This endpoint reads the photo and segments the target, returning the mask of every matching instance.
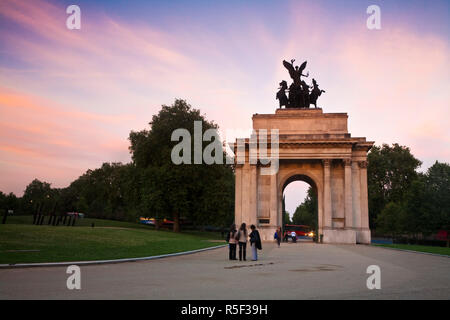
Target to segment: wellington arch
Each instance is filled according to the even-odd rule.
[[[323,243],[342,243],[353,244],[358,243],[369,244],[371,239],[368,215],[367,170],[367,153],[374,143],[361,137],[351,137],[347,125],[348,115],[344,113],[323,113],[322,109],[289,109],[276,109],[275,114],[253,114],[253,137],[259,137],[259,133],[267,131],[267,154],[271,153],[272,129],[278,129],[278,170],[272,174],[266,174],[264,161],[251,161],[252,138],[238,139],[234,152],[241,153],[244,160],[236,163],[235,180],[235,222],[238,226],[243,222],[256,225],[263,240],[272,240],[276,228],[282,224],[282,199],[284,187],[292,181],[301,180],[308,182],[318,193],[318,231]],[[242,147],[237,151],[239,142]]]

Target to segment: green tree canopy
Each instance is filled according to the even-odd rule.
[[[315,191],[312,187],[308,187],[307,195],[305,199],[296,209],[293,216],[293,224],[300,225],[307,225],[316,230],[317,230],[318,223],[317,218],[318,220],[318,202],[317,195]]]
[[[405,219],[405,210],[402,204],[394,202],[389,202],[383,209],[377,217],[376,222],[377,227],[377,231],[383,234],[388,234],[395,238],[398,235],[402,233],[403,229],[403,223]]]
[[[42,213],[49,213],[53,208],[58,199],[58,189],[51,189],[51,183],[43,182],[35,178],[26,188],[22,200],[25,211],[30,214],[38,210]]]
[[[193,108],[183,100],[177,99],[171,107],[164,105],[158,114],[153,116],[149,129],[130,133],[130,149],[134,165],[146,171],[146,179],[144,183],[142,197],[148,209],[154,213],[156,218],[174,218],[174,230],[179,231],[179,217],[185,217],[197,224],[213,224],[222,221],[232,222],[232,215],[234,203],[234,178],[232,167],[225,164],[214,164],[208,165],[203,162],[199,164],[173,164],[171,157],[172,148],[179,142],[171,141],[172,133],[177,129],[185,129],[191,134],[191,159],[194,159],[194,121],[201,121],[203,132],[208,129],[217,129],[217,125],[205,119],[198,109]],[[225,163],[225,152],[221,150],[222,163]],[[202,141],[202,151],[207,143]]]
[[[428,217],[430,225],[430,230],[435,231],[442,229],[450,230],[450,165],[447,163],[441,163],[437,161],[427,171],[425,177],[425,182],[427,189],[427,201],[429,204],[427,208],[429,214]]]
[[[418,176],[416,169],[421,165],[421,161],[415,158],[411,153],[409,148],[395,143],[391,146],[384,144],[381,147],[373,146],[368,155],[368,185],[369,207],[369,215],[371,228],[375,228],[375,221],[377,216],[389,202],[402,202],[406,193]]]

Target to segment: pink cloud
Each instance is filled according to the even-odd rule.
[[[250,11],[246,15],[247,24],[220,34],[213,30],[178,27],[177,32],[168,32],[139,21],[128,21],[99,14],[83,21],[82,28],[78,33],[65,29],[65,7],[43,1],[4,1],[0,2],[0,17],[19,26],[21,31],[1,29],[2,50],[19,61],[23,67],[0,65],[0,160],[3,164],[0,175],[9,177],[0,181],[0,190],[19,190],[9,188],[14,174],[20,176],[22,186],[31,181],[33,174],[48,173],[47,180],[63,185],[89,168],[96,168],[103,161],[128,161],[128,131],[144,129],[161,104],[170,104],[176,97],[184,98],[225,129],[249,129],[252,113],[272,113],[277,105],[274,94],[280,80],[289,78],[280,60],[293,58],[309,60],[307,69],[326,91],[318,103],[328,112],[348,112],[350,132],[355,136],[365,136],[376,143],[395,142],[410,146],[417,156],[448,160],[449,156],[444,145],[449,141],[449,130],[446,121],[450,116],[448,107],[449,95],[448,85],[449,55],[448,41],[433,35],[412,33],[404,24],[384,25],[382,31],[370,32],[360,20],[350,20],[339,26],[333,26],[332,13],[312,2],[294,2],[286,17],[289,31],[280,35],[271,26]],[[27,169],[20,173],[20,165]]]
[[[0,175],[4,177],[12,175],[24,167],[24,171],[19,176],[27,179],[21,182],[22,186],[31,181],[37,175],[47,172],[52,182],[57,182],[57,186],[64,186],[81,174],[83,170],[101,165],[102,161],[129,161],[126,138],[121,137],[104,130],[99,124],[116,125],[127,121],[129,116],[113,116],[82,112],[71,110],[71,106],[62,106],[43,98],[22,93],[0,87],[0,152],[2,167]],[[8,190],[4,184],[12,179],[6,178],[0,182],[0,190]],[[15,189],[15,193],[24,191]]]

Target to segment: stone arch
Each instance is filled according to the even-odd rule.
[[[275,114],[253,114],[253,132],[250,139],[238,139],[234,145],[235,163],[235,223],[255,224],[259,229],[263,240],[273,241],[273,235],[276,229],[282,222],[281,204],[284,187],[292,180],[303,180],[317,187],[318,201],[318,227],[323,243],[370,243],[371,237],[368,216],[367,167],[367,153],[374,143],[361,137],[352,137],[347,128],[348,115],[344,113],[323,113],[322,109],[277,109]],[[270,151],[270,164],[260,159],[266,159]],[[264,144],[264,148],[259,150],[260,144]],[[274,170],[267,170],[268,165]]]
[[[293,169],[288,170],[284,170],[280,167],[277,199],[278,205],[278,215],[277,220],[279,225],[281,225],[282,213],[282,206],[281,206],[284,190],[288,184],[294,181],[303,181],[309,184],[316,189],[318,198],[318,223],[319,233],[323,232],[322,231],[323,217],[323,178],[319,177],[317,174],[306,168],[302,167],[298,167]]]

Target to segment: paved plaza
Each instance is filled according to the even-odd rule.
[[[233,262],[227,260],[227,247],[194,254],[148,261],[86,266],[81,266],[81,290],[68,290],[66,286],[66,267],[50,267],[7,269],[0,270],[0,299],[234,299],[418,299],[450,299],[450,258],[423,254],[399,251],[364,245],[323,245],[311,243],[283,244],[280,249],[271,243],[263,243],[259,261]],[[381,270],[381,289],[367,290],[366,281],[369,276],[366,272],[368,265],[378,265]]]

